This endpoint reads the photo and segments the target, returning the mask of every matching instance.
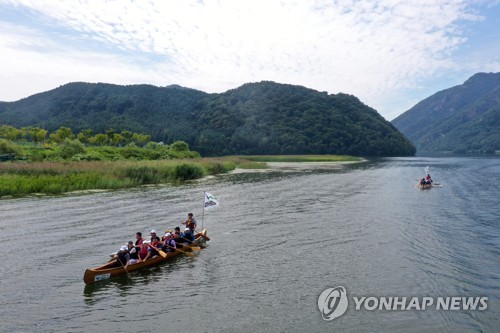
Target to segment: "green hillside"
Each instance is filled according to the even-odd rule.
[[[365,156],[405,156],[415,154],[415,149],[408,140],[374,110],[360,102],[356,97],[344,94],[331,95],[302,87],[271,82],[248,83],[236,89],[219,94],[210,94],[178,86],[158,87],[147,85],[122,86],[109,84],[71,83],[47,92],[34,95],[16,102],[0,103],[0,124],[9,124],[17,127],[34,126],[45,128],[52,131],[64,125],[78,132],[88,128],[100,133],[110,128],[120,131],[124,130],[149,134],[154,141],[162,141],[168,144],[178,140],[186,141],[194,151],[199,151],[202,155],[283,154],[341,154]]]
[[[500,73],[480,73],[473,76],[463,84],[439,92],[425,99],[392,121],[394,125],[414,143],[419,152],[439,152],[450,151],[458,153],[475,152],[486,152],[491,153],[500,149]]]

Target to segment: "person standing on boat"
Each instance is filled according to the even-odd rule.
[[[165,237],[163,248],[165,252],[175,252],[176,248],[176,243],[174,239],[173,240],[173,236],[171,233],[167,233],[166,232]]]
[[[188,216],[187,220],[182,223],[184,225],[191,230],[194,235],[195,228],[196,230],[197,224],[196,220],[193,216],[193,213],[189,213]]]
[[[127,251],[129,254],[129,259],[126,264],[125,266],[125,270],[127,269],[129,265],[139,263],[137,262],[141,262],[141,260],[139,256],[139,252],[137,248],[135,247],[133,242],[131,241],[129,241],[127,245]]]

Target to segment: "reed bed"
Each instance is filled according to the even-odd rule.
[[[116,189],[132,187],[148,184],[176,183],[199,178],[209,175],[223,173],[233,170],[238,164],[231,160],[213,159],[160,160],[150,161],[90,161],[68,162],[42,162],[28,163],[24,162],[6,163],[0,163],[0,196],[20,196],[35,193],[58,194],[73,191],[95,189]]]

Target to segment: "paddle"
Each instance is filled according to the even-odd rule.
[[[191,257],[195,257],[195,255],[191,253],[183,251],[177,248],[173,247],[169,245],[165,245],[176,250],[180,252],[185,254],[186,255]]]
[[[154,249],[164,258],[168,257],[167,256],[167,254],[163,251],[157,248],[151,244],[148,245],[150,246]]]
[[[190,249],[194,250],[195,252],[199,252],[201,251],[201,247],[194,245],[194,242],[191,241],[183,237],[178,237],[181,238],[191,243]]]
[[[127,274],[129,274],[128,270],[126,268],[123,264],[119,257],[116,258],[116,259],[121,265],[123,267]]]

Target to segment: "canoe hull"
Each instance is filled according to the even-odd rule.
[[[126,272],[123,266],[116,267],[116,260],[107,263],[101,266],[94,268],[85,270],[83,279],[85,284],[87,284],[110,279],[135,271],[148,267],[156,265],[169,260],[183,253],[176,251],[172,253],[167,253],[166,257],[159,256],[133,265],[129,265]],[[206,229],[203,229],[197,236],[194,244],[203,248],[206,247]],[[191,251],[191,245],[184,245],[181,251]]]

